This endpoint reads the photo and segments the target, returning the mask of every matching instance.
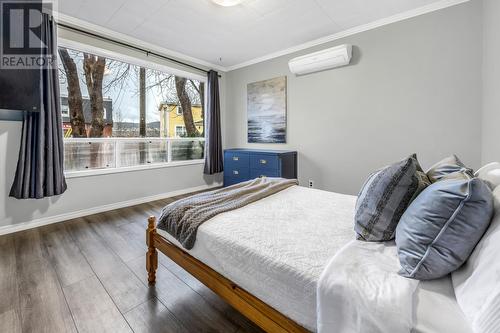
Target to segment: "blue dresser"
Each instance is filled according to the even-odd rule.
[[[244,181],[264,176],[271,177],[279,177],[292,179],[297,177],[297,151],[292,151],[270,150],[248,149],[228,149],[224,151],[224,186],[232,185]]]

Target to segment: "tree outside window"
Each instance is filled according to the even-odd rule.
[[[177,76],[161,71],[142,67],[117,60],[65,48],[59,48],[61,98],[63,126],[65,140],[65,167],[67,171],[128,166],[203,158],[203,141],[197,138],[204,138],[204,82]],[[170,141],[175,137],[192,138],[194,140]],[[176,128],[184,128],[181,134]]]

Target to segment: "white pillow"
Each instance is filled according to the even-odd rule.
[[[498,186],[500,185],[500,163],[498,162],[494,162],[487,164],[475,172],[474,176],[475,176],[483,180],[489,185],[492,190]]]
[[[500,186],[497,186],[493,192],[494,197],[495,213],[491,224],[483,237],[476,247],[466,263],[459,269],[452,273],[452,280],[457,301],[471,326],[476,333],[487,333],[500,332]]]

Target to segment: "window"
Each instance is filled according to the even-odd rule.
[[[69,108],[67,104],[65,106],[64,103],[61,107],[61,112],[63,117],[69,117]]]
[[[171,74],[161,70],[144,67],[128,61],[120,61],[120,55],[110,58],[77,50],[59,47],[59,77],[62,96],[61,100],[63,125],[65,136],[65,172],[74,172],[89,170],[112,169],[143,167],[147,165],[165,165],[172,162],[204,159],[203,101],[202,100],[204,84],[200,81]],[[87,76],[91,76],[93,80],[101,80],[96,84],[87,86]],[[182,117],[183,112],[190,112],[193,117]],[[180,105],[191,105],[191,109],[183,110]],[[193,123],[186,127],[185,118],[190,119]],[[182,86],[184,90],[177,93],[176,86]],[[103,86],[97,91],[94,86]]]
[[[179,138],[180,137],[185,137],[187,135],[186,128],[184,125],[176,125],[175,130],[175,136]]]

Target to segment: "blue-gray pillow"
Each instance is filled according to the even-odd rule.
[[[454,154],[448,157],[447,157],[430,167],[426,173],[431,182],[435,182],[452,173],[461,172],[465,172],[473,178],[473,170],[465,166],[465,164]]]
[[[420,166],[414,153],[406,159],[388,166],[371,174],[363,186],[358,196],[355,214],[355,229],[358,240],[371,241],[385,241],[393,239],[396,227],[400,218],[413,199],[430,183],[427,177]]]
[[[450,179],[443,179],[427,187],[411,204],[401,218],[396,230],[396,242],[401,268],[399,274],[406,277],[421,280],[428,280],[442,277],[457,269],[465,262],[488,227],[493,213],[493,198],[490,188],[480,179],[471,177],[465,170],[459,178],[456,174],[450,174]]]

